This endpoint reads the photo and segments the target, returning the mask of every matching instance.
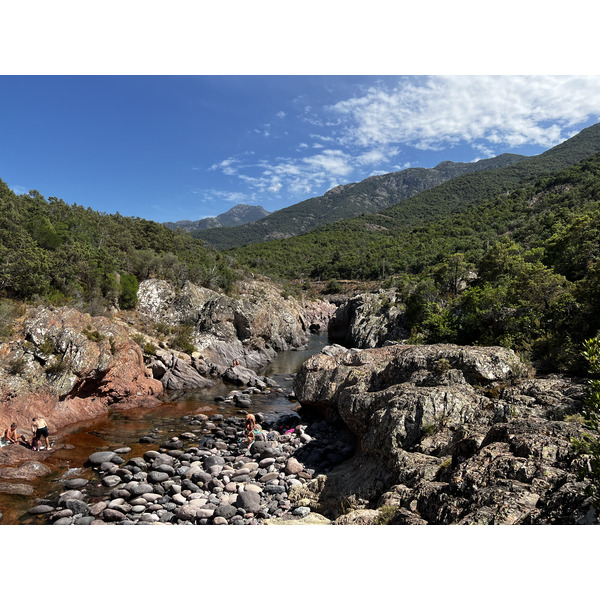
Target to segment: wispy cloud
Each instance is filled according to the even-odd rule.
[[[251,194],[301,194],[324,193],[324,187],[359,180],[369,175],[405,169],[419,164],[406,161],[411,150],[443,150],[458,145],[470,145],[476,161],[529,143],[547,149],[578,132],[577,126],[600,114],[600,76],[438,76],[400,79],[395,85],[379,82],[370,87],[357,88],[356,95],[328,105],[317,106],[315,97],[311,105],[298,106],[296,112],[279,111],[275,117],[286,118],[286,126],[296,123],[302,137],[294,136],[286,155],[256,161],[247,156],[235,155],[209,167],[240,179]],[[275,123],[259,125],[254,131],[264,138],[273,130],[272,140],[279,135]]]
[[[224,202],[234,204],[244,203],[248,204],[252,203],[253,198],[247,194],[240,192],[232,192],[215,189],[196,189],[191,192],[197,196],[199,201],[203,203],[209,203],[217,201],[220,202]]]
[[[30,190],[32,188],[25,188],[27,187],[17,185],[12,187],[12,191],[16,194],[18,195],[22,195],[27,194]]]
[[[589,117],[600,115],[600,78],[592,76],[445,76],[410,82],[404,81],[392,90],[379,86],[370,88],[364,95],[341,101],[332,106],[332,110],[346,119],[346,128],[343,142],[367,147],[402,143],[421,149],[436,149],[462,142],[486,141],[493,144],[503,143],[515,147],[525,144],[535,144],[548,147],[559,143],[567,137],[574,125],[585,122]]]
[[[229,175],[236,175],[238,171],[236,164],[240,162],[236,159],[232,158],[228,158],[220,162],[214,164],[209,167],[209,171],[221,170],[224,174]]]

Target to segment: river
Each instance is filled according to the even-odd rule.
[[[136,456],[142,456],[145,451],[158,449],[158,445],[138,443],[141,436],[151,431],[160,432],[160,441],[186,430],[183,417],[205,406],[206,414],[220,413],[226,416],[237,414],[239,409],[233,405],[214,402],[213,398],[220,395],[225,396],[238,386],[219,384],[207,390],[169,393],[166,403],[151,409],[133,409],[125,411],[113,411],[102,417],[67,427],[52,437],[53,444],[62,446],[43,461],[52,471],[47,475],[31,481],[17,480],[0,480],[33,485],[35,492],[33,496],[0,494],[0,511],[3,515],[1,525],[16,524],[36,524],[45,522],[38,517],[29,515],[27,511],[38,504],[40,499],[57,497],[64,489],[62,480],[81,476],[90,479],[93,475],[92,470],[83,466],[89,455],[97,451],[129,447],[132,451],[123,457],[127,460]],[[259,412],[265,415],[290,412],[299,406],[287,397],[292,388],[293,377],[305,360],[322,349],[327,343],[327,335],[311,335],[306,349],[283,351],[259,373],[274,379],[283,390],[281,394],[253,395],[253,412]],[[38,455],[32,453],[32,460],[38,460]]]

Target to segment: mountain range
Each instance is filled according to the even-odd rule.
[[[187,220],[182,220],[175,222],[165,222],[164,225],[173,230],[180,229],[190,232],[213,228],[230,227],[238,226],[253,222],[263,218],[271,214],[261,206],[257,206],[242,204],[238,204],[226,212],[214,217],[210,217],[195,221]]]
[[[457,235],[465,226],[475,208],[485,201],[508,197],[514,191],[539,182],[553,174],[578,163],[600,152],[600,123],[583,130],[575,136],[543,153],[501,168],[462,175],[404,200],[391,207],[375,213],[331,223],[304,234],[283,240],[258,243],[228,250],[241,264],[269,275],[293,279],[301,277],[318,278],[332,277],[374,279],[391,272],[403,271],[416,272],[441,252],[440,257],[444,252],[437,245]],[[463,251],[486,244],[499,233],[492,223],[484,233],[476,224],[470,224],[469,241],[463,248],[455,247],[453,251]],[[444,228],[433,231],[428,225],[445,222]]]
[[[370,177],[360,182],[337,186],[321,196],[312,198],[274,212],[255,222],[237,226],[233,228],[205,229],[186,227],[194,236],[204,240],[217,249],[221,250],[253,243],[291,237],[305,233],[325,224],[379,211],[394,205],[418,193],[439,185],[453,178],[466,174],[498,169],[518,163],[528,157],[515,154],[503,154],[496,157],[469,163],[460,163],[445,161],[432,168],[409,168],[401,171]]]

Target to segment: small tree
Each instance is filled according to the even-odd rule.
[[[119,298],[120,308],[126,310],[135,308],[138,299],[137,294],[139,286],[138,282],[135,276],[131,274],[123,272],[120,277],[120,286],[121,288]]]

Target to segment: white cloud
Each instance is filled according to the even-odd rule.
[[[555,145],[566,139],[574,126],[600,114],[600,76],[445,76],[430,78],[413,83],[404,81],[391,91],[383,87],[372,87],[364,95],[339,102],[330,108],[346,119],[345,143],[368,147],[396,143],[404,143],[420,149],[442,148],[461,142],[485,141],[516,146],[532,144],[548,147]]]
[[[278,118],[283,119],[286,115],[287,114],[283,111],[279,111],[276,115]]]
[[[352,167],[349,163],[350,157],[340,150],[326,150],[320,154],[309,157],[306,157],[301,160],[306,164],[329,175],[347,175],[352,171]]]
[[[232,158],[228,158],[218,163],[213,164],[208,170],[210,171],[221,170],[227,175],[233,175],[237,174],[238,170],[234,165],[239,162],[237,160]]]
[[[244,203],[248,204],[250,201],[248,195],[242,192],[232,192],[215,189],[197,189],[192,191],[193,194],[200,196],[199,200],[203,203],[218,201],[221,202],[225,202],[235,204]]]

